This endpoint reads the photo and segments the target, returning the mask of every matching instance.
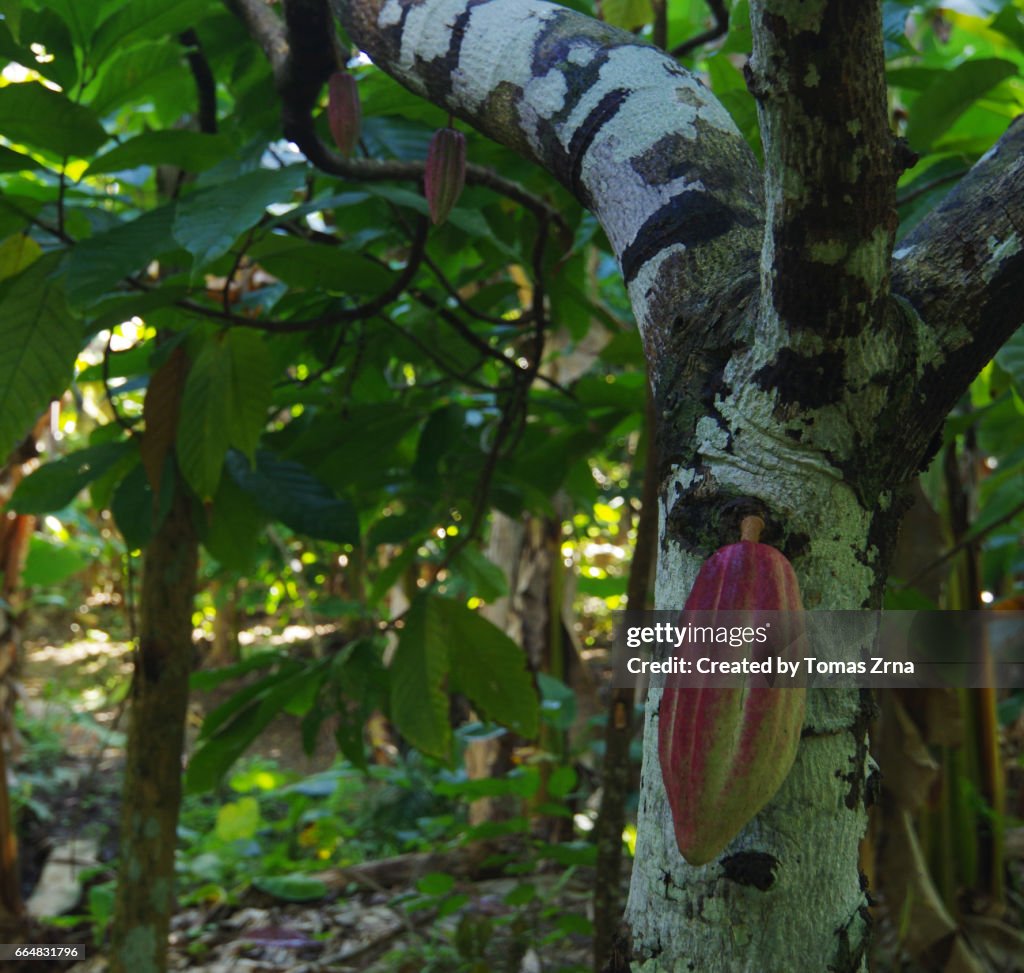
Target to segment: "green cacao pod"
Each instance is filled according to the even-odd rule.
[[[359,140],[361,132],[361,107],[356,79],[350,73],[339,71],[332,74],[328,81],[328,123],[333,138],[340,152],[347,157],[351,156]]]
[[[438,225],[445,220],[461,194],[464,185],[466,169],[466,142],[463,134],[452,128],[443,128],[435,132],[429,145],[424,178],[424,190],[433,224]]]
[[[776,793],[792,767],[798,749],[804,716],[806,692],[803,687],[786,685],[745,685],[736,687],[673,685],[671,676],[661,698],[659,713],[659,760],[679,851],[692,866],[711,862]],[[712,613],[728,612],[730,622],[742,617],[756,625],[757,612],[786,612],[775,617],[776,644],[798,657],[803,645],[802,603],[793,567],[779,550],[746,538],[720,549],[703,564],[685,607],[686,612],[702,612],[700,624],[714,625]],[[744,536],[759,536],[763,521],[750,517],[744,524]]]

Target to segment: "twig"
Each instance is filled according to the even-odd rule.
[[[218,131],[216,88],[216,80],[196,32],[192,27],[180,33],[178,38],[180,43],[187,48],[186,57],[196,85],[197,93],[197,119],[200,132],[214,134]]]
[[[969,168],[965,167],[937,178],[902,195],[897,195],[896,204],[902,206],[939,187],[948,183],[957,181],[969,172]]]
[[[1024,500],[1007,513],[978,531],[969,531],[960,541],[953,545],[909,579],[894,586],[894,590],[903,590],[914,585],[961,551],[985,537],[997,528],[1011,521],[1019,514],[1024,511]]]
[[[708,5],[714,18],[714,26],[680,44],[671,51],[672,56],[678,58],[684,57],[697,48],[721,37],[727,33],[729,24],[729,12],[723,0],[708,0]]]

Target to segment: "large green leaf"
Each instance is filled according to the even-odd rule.
[[[444,619],[434,605],[435,598],[420,597],[406,614],[391,668],[391,718],[403,736],[423,752],[441,757],[450,757],[452,737],[449,719],[449,703],[444,684],[450,669],[449,645]]]
[[[303,184],[306,173],[305,166],[291,166],[277,169],[261,169],[244,174],[232,180],[196,192],[179,202],[173,230],[175,239],[195,257],[194,273],[226,252],[240,235],[259,221],[268,205],[277,202],[287,202],[293,192]]]
[[[166,34],[173,34],[192,26],[209,8],[208,0],[180,0],[170,4],[163,0],[130,0],[105,19],[96,30],[92,38],[93,56],[100,61],[116,48],[126,48],[143,40],[161,37]]]
[[[997,58],[967,60],[951,70],[943,73],[926,88],[912,106],[906,134],[909,142],[914,149],[920,152],[928,151],[936,140],[948,130],[958,118],[980,98],[1002,81],[1019,73],[1019,68],[1014,62]]]
[[[41,163],[29,156],[15,151],[4,146],[0,146],[0,173],[15,172],[27,172],[41,167]]]
[[[132,448],[125,440],[92,446],[43,465],[19,483],[10,502],[10,507],[22,513],[43,514],[59,510],[67,506],[83,488],[113,467]]]
[[[285,460],[266,451],[257,451],[255,468],[239,451],[232,450],[227,454],[226,465],[229,473],[240,487],[251,495],[264,512],[296,532],[310,537],[344,543],[357,543],[359,536],[358,518],[350,503],[338,497],[306,467],[292,460]]]
[[[111,111],[146,99],[162,85],[175,78],[180,78],[183,72],[181,49],[176,45],[170,45],[162,40],[131,47],[114,54],[106,63],[98,82],[87,90],[86,100],[96,113],[102,116]]]
[[[81,242],[72,249],[67,258],[67,285],[70,298],[77,302],[85,302],[102,296],[124,278],[138,271],[159,255],[176,247],[171,231],[174,218],[174,206],[169,204],[150,211],[137,218]]]
[[[107,134],[91,110],[72,101],[63,94],[36,83],[7,84],[0,89],[0,129],[8,140],[38,147],[60,156],[87,157],[96,151],[107,139]]]
[[[176,445],[179,467],[189,486],[204,500],[212,499],[217,490],[230,441],[228,425],[224,418],[230,413],[232,385],[232,363],[226,341],[220,337],[205,343],[188,373],[182,400]]]
[[[154,503],[154,495],[144,467],[140,462],[124,478],[114,491],[111,501],[111,509],[115,522],[123,537],[128,550],[141,550],[149,543],[155,528]]]
[[[533,737],[538,731],[539,711],[537,697],[523,651],[513,640],[486,618],[459,602],[442,598],[432,598],[431,602],[443,621],[451,654],[451,689],[463,692],[484,715],[526,737]]]
[[[0,456],[6,457],[14,445],[27,434],[49,401],[62,393],[71,375],[73,365],[80,346],[80,325],[70,310],[61,282],[50,277],[54,261],[44,258],[4,284],[0,292]]]
[[[123,143],[92,162],[88,170],[88,175],[121,171],[141,166],[169,165],[178,167],[188,172],[200,172],[213,166],[229,155],[234,148],[227,136],[201,133],[184,130],[164,130],[144,133]]]
[[[263,246],[253,248],[252,255],[270,272],[293,287],[312,289],[317,288],[340,294],[376,294],[386,289],[395,280],[392,272],[360,255],[344,251],[334,247],[315,244],[299,240],[275,238]]]
[[[86,567],[91,561],[82,552],[44,536],[37,534],[31,538],[25,565],[21,575],[21,582],[27,586],[49,586],[58,585]]]
[[[252,462],[262,432],[266,424],[273,393],[274,363],[264,338],[254,330],[234,329],[227,335],[226,346],[230,364],[230,392],[227,412],[224,417],[229,444],[238,449]]]
[[[325,663],[318,663],[311,667],[286,665],[286,672],[274,672],[245,691],[245,705],[239,708],[234,697],[209,716],[214,717],[224,708],[231,707],[231,717],[218,722],[217,729],[208,735],[190,760],[185,777],[186,788],[190,792],[199,792],[211,789],[218,783],[224,774],[274,717],[284,712],[289,703],[297,696],[308,696],[311,681],[321,685],[326,676]]]
[[[209,526],[203,543],[216,560],[226,568],[244,573],[250,568],[256,556],[266,518],[251,495],[241,489],[231,476],[223,476],[209,513]]]
[[[539,706],[522,650],[494,624],[456,600],[435,596],[418,598],[406,615],[392,667],[391,717],[402,734],[421,750],[439,756],[449,756],[451,741],[447,690],[462,691],[483,714],[525,736],[535,736],[539,725]]]

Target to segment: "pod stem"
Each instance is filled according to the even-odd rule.
[[[759,515],[748,515],[742,519],[740,529],[741,541],[749,541],[758,543],[765,526],[765,522]]]

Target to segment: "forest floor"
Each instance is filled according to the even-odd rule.
[[[593,875],[579,841],[565,846],[564,855],[520,830],[472,844],[461,841],[457,816],[438,810],[437,777],[399,777],[399,768],[379,768],[375,783],[352,771],[339,772],[329,732],[311,755],[302,750],[298,720],[284,714],[273,722],[247,757],[250,778],[267,777],[288,799],[277,804],[246,797],[243,785],[185,803],[178,880],[183,903],[173,920],[169,968],[207,973],[327,973],[577,973],[591,968],[590,911]],[[110,915],[117,848],[124,714],[130,659],[128,643],[82,625],[79,639],[55,646],[43,636],[26,640],[20,725],[23,745],[13,793],[18,817],[24,893],[39,914],[61,917],[36,927],[34,942],[85,944],[88,958],[79,964],[24,963],[32,973],[104,973],[105,930]],[[907,960],[903,946],[908,934],[936,919],[928,903],[916,903],[901,925],[879,914],[872,969],[877,973],[1003,973],[1024,970],[1024,828],[1013,820],[1007,834],[1010,909],[997,916],[966,910],[955,930],[915,963]],[[1010,794],[1024,794],[1024,716],[1009,738]],[[189,741],[193,744],[204,713],[225,699],[232,686],[210,694],[196,693],[189,716]],[[327,806],[328,792],[337,785],[350,790],[346,803]],[[246,814],[255,815],[258,825],[237,824]],[[305,854],[300,872],[287,870]]]
[[[232,862],[231,882],[197,885],[204,854],[193,855],[178,880],[188,893],[172,923],[170,968],[200,973],[354,971],[373,973],[542,973],[590,970],[590,938],[587,918],[592,892],[591,869],[536,860],[523,875],[524,838],[506,835],[484,845],[446,841],[436,850],[393,854],[340,867],[327,855],[318,869],[304,872],[297,881],[246,881],[244,855],[255,853],[250,842],[214,843],[214,853],[244,860]],[[125,696],[130,665],[129,646],[93,629],[76,641],[54,647],[46,638],[30,638],[25,644],[21,717],[22,753],[15,788],[24,894],[34,909],[62,917],[35,927],[35,943],[84,943],[88,959],[76,964],[33,961],[22,966],[34,972],[101,973],[105,970],[104,932],[110,909],[118,835]],[[261,737],[246,759],[305,776],[326,770],[335,758],[330,734],[311,756],[302,749],[298,720],[282,714]],[[224,693],[198,695],[189,712],[190,741],[194,740],[204,712],[223,699]]]

